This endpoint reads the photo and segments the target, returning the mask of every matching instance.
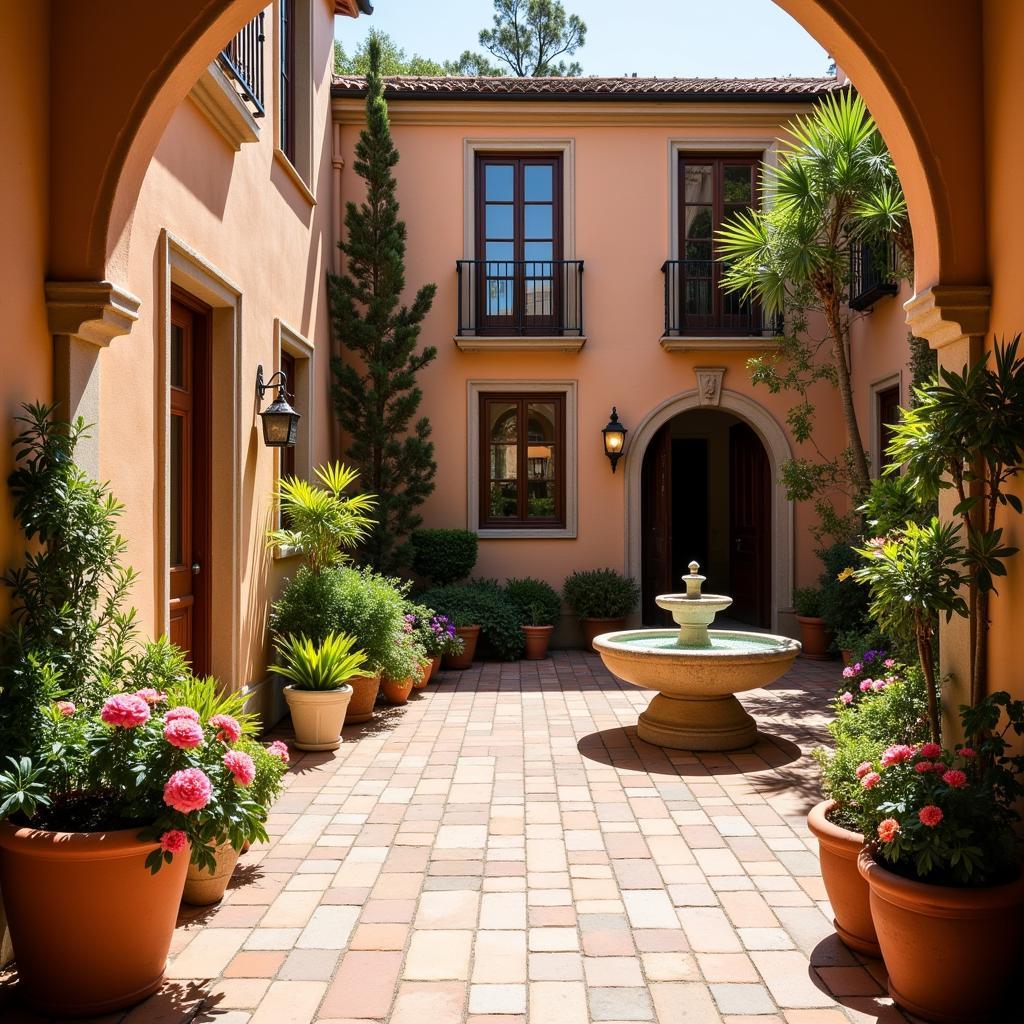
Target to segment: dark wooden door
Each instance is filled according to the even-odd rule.
[[[671,617],[657,606],[654,599],[657,595],[672,592],[672,440],[670,423],[659,429],[650,443],[644,456],[641,487],[642,509],[641,517],[642,545],[642,611],[644,623],[652,625],[671,621]]]
[[[192,297],[175,289],[171,309],[169,389],[170,393],[169,480],[170,587],[169,638],[187,654],[197,675],[209,673],[209,626],[210,484],[210,310]]]
[[[744,422],[730,427],[729,477],[730,481],[730,588],[733,604],[727,614],[751,625],[767,627],[771,624],[771,574],[770,551],[771,521],[771,474],[769,461],[764,446],[754,431]]]

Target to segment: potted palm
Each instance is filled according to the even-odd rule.
[[[505,589],[509,599],[518,609],[523,622],[521,627],[525,642],[525,656],[527,660],[542,660],[546,658],[551,635],[561,616],[562,601],[559,595],[549,584],[533,578],[528,577],[520,579],[508,579]]]
[[[562,593],[566,603],[575,612],[581,623],[586,649],[593,649],[593,638],[603,633],[624,629],[626,618],[634,609],[640,597],[639,587],[635,581],[609,568],[574,572],[565,580]]]
[[[356,637],[349,635],[331,633],[318,645],[305,636],[288,636],[279,640],[277,645],[281,661],[277,669],[280,675],[292,681],[284,690],[296,736],[296,746],[304,750],[334,750],[340,745],[342,725],[353,691],[348,681],[359,673],[366,660],[365,652],[355,649]]]

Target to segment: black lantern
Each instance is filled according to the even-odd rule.
[[[619,421],[616,408],[613,406],[609,423],[602,430],[604,450],[611,463],[613,473],[615,472],[617,463],[623,453],[626,430]]]
[[[262,420],[264,440],[267,447],[291,447],[295,445],[300,414],[295,411],[287,401],[287,375],[282,371],[276,371],[266,383],[263,379],[263,368],[261,364],[257,369],[256,392],[261,403],[267,390],[274,388],[278,393],[273,402],[259,414]]]

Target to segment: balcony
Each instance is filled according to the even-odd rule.
[[[264,14],[260,13],[239,32],[218,55],[218,60],[255,117],[265,117],[264,96],[264,70],[263,45],[265,38],[263,28]]]
[[[783,328],[781,317],[767,317],[759,304],[744,300],[740,295],[726,292],[718,284],[718,265],[712,260],[667,260],[661,267],[664,277],[664,329],[662,344],[667,350],[685,349],[697,347],[744,348],[756,347],[778,336]]]
[[[850,272],[849,307],[860,312],[869,309],[882,297],[896,295],[899,290],[899,282],[896,274],[898,255],[894,241],[877,246],[864,242],[850,246]]]
[[[458,302],[455,344],[464,351],[514,349],[578,351],[586,341],[583,329],[583,260],[457,260],[456,265],[458,280]]]

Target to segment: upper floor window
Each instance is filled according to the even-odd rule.
[[[875,454],[876,471],[879,475],[889,463],[887,452],[895,437],[895,428],[901,421],[900,398],[900,386],[898,380],[895,384],[875,390],[875,434],[877,449]]]
[[[278,0],[279,6],[279,138],[280,148],[294,165],[296,161],[296,38],[295,5],[294,0]]]

